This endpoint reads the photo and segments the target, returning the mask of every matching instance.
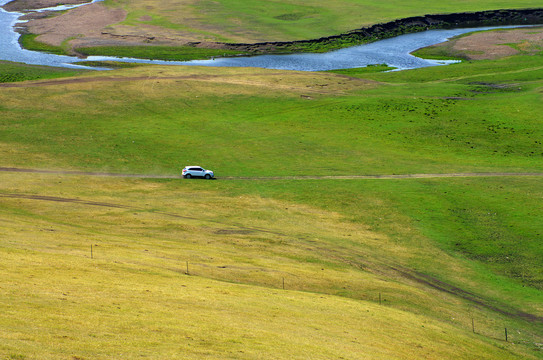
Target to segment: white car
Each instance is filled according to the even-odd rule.
[[[198,177],[208,179],[213,179],[214,175],[213,171],[209,170],[207,170],[199,166],[185,166],[187,167],[183,168],[182,173],[183,178],[189,179],[193,177]]]

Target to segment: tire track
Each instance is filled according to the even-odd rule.
[[[543,177],[543,172],[468,172],[464,173],[429,173],[407,174],[358,175],[319,175],[281,176],[228,176],[220,177],[221,180],[247,180],[251,181],[284,180],[325,180],[329,179],[344,180],[348,180],[395,179],[413,179],[436,178],[478,177]],[[182,179],[182,175],[139,174],[132,174],[108,172],[89,172],[73,170],[60,170],[40,169],[5,167],[0,167],[0,172],[27,173],[61,175],[95,176],[100,177],[137,178],[152,179]]]
[[[491,300],[483,295],[477,294],[463,289],[450,283],[445,282],[433,276],[407,268],[396,265],[388,267],[399,274],[403,277],[431,288],[440,292],[446,293],[466,300],[475,305],[482,307],[510,318],[521,319],[533,323],[543,323],[543,316],[530,313],[520,310],[509,304],[501,301]]]
[[[284,233],[263,228],[231,224],[217,220],[208,219],[201,217],[182,215],[170,212],[155,210],[151,210],[146,208],[122,204],[105,202],[63,197],[32,194],[8,193],[0,193],[0,198],[20,199],[24,200],[41,201],[76,204],[82,205],[103,207],[110,208],[124,209],[132,211],[139,211],[181,219],[197,221],[204,221],[213,224],[238,229],[234,231],[249,233],[268,233],[280,236],[287,236]],[[232,230],[224,229],[216,230],[220,233],[222,231],[227,232]]]
[[[39,169],[22,168],[6,167],[0,167],[0,172],[30,173],[42,174],[63,175],[95,176],[104,177],[136,178],[166,179],[174,179],[181,178],[181,175],[163,175],[135,174],[114,173],[106,172],[89,172],[73,170],[61,170]]]

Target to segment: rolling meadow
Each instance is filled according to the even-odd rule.
[[[542,264],[543,194],[543,62],[541,52],[395,73],[356,69],[317,73],[243,68],[140,66],[108,71],[71,73],[12,64],[0,64],[10,76],[0,86],[0,309],[0,357],[7,359],[203,359],[542,359],[543,313],[543,268]],[[215,170],[216,181],[181,179],[181,168],[192,163]]]

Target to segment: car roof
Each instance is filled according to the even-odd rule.
[[[196,165],[191,165],[189,166],[185,166],[185,168],[198,167],[202,168],[202,166]]]

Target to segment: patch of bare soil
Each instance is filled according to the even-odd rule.
[[[10,2],[3,6],[4,9],[9,12],[23,12],[27,11],[52,7],[59,5],[73,5],[86,3],[91,2],[88,0],[15,0]]]
[[[71,50],[80,47],[131,45],[167,45],[176,46],[189,45],[201,47],[213,47],[212,43],[196,41],[193,33],[163,28],[149,24],[142,24],[136,27],[118,24],[126,18],[126,12],[118,8],[107,8],[99,2],[76,8],[57,16],[50,16],[51,12],[31,12],[21,17],[29,22],[18,24],[19,32],[30,33],[39,35],[37,40],[50,45],[59,46],[68,40]],[[152,17],[145,15],[140,18],[140,21],[151,21]],[[69,0],[62,3],[77,2],[87,0]],[[56,4],[56,0],[37,0],[41,1],[50,1]],[[21,3],[18,8],[26,7]],[[31,2],[33,0],[16,0]],[[32,8],[37,6],[33,3]]]
[[[513,29],[483,32],[470,35],[453,41],[452,50],[461,53],[471,60],[495,59],[523,53],[532,54],[543,50],[543,28],[523,28],[521,29]]]
[[[102,29],[109,25],[122,21],[126,15],[122,9],[109,9],[99,3],[96,3],[76,8],[58,16],[32,20],[24,25],[27,31],[34,34],[39,34],[37,40],[55,46],[60,46],[66,39],[83,37],[87,38],[91,41],[102,37]]]

